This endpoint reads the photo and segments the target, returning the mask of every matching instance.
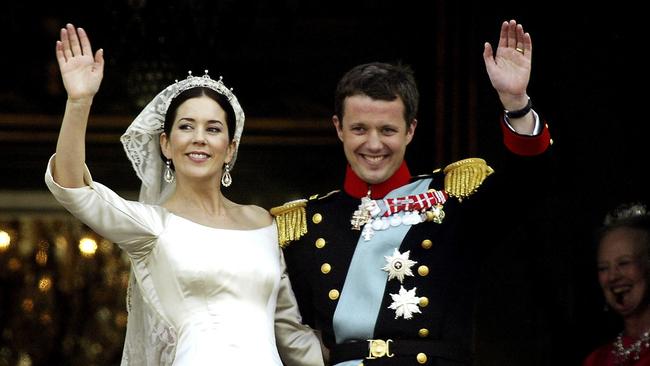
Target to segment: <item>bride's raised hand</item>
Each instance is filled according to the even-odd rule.
[[[70,101],[80,101],[91,100],[99,89],[103,75],[104,64],[103,51],[101,48],[93,55],[90,41],[85,31],[81,28],[76,28],[71,24],[67,24],[60,32],[60,39],[56,43],[56,55],[63,81],[66,90]]]

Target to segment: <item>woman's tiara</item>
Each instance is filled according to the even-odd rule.
[[[645,205],[641,203],[628,203],[619,206],[606,215],[604,222],[604,225],[610,225],[615,224],[621,221],[632,219],[638,217],[647,216],[647,209]]]
[[[198,87],[205,87],[213,90],[227,97],[228,101],[232,104],[234,99],[236,102],[236,98],[233,93],[233,89],[226,87],[221,76],[216,80],[211,78],[208,73],[208,70],[204,70],[204,76],[193,76],[192,71],[188,71],[188,77],[182,80],[175,80],[175,83],[168,86],[167,89],[172,92],[168,96],[168,98],[165,103],[165,113],[173,99],[183,92],[190,89]]]

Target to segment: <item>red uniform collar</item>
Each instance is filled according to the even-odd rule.
[[[391,177],[382,183],[370,185],[364,181],[354,172],[349,164],[347,165],[344,186],[344,191],[351,196],[358,198],[365,197],[370,189],[372,199],[377,199],[385,197],[391,191],[408,183],[411,178],[410,172],[404,160],[401,165]]]

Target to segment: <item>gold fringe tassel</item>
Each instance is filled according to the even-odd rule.
[[[287,246],[291,241],[297,240],[305,234],[307,233],[306,212],[305,208],[307,200],[303,199],[286,203],[282,206],[271,208],[270,213],[275,217],[278,230],[278,236],[280,247],[283,248]]]
[[[468,158],[453,163],[444,168],[445,178],[445,191],[451,196],[455,196],[461,201],[475,192],[487,176],[491,175],[494,171],[483,159],[477,158]]]

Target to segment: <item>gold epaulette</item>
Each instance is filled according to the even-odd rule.
[[[280,206],[272,208],[270,210],[271,215],[275,217],[276,223],[278,230],[278,236],[280,247],[285,248],[291,242],[299,239],[307,233],[306,205],[308,201],[321,200],[331,196],[340,190],[334,190],[323,196],[315,194],[306,199],[300,199],[288,202]]]
[[[450,164],[445,167],[443,171],[445,175],[444,183],[446,192],[451,196],[457,197],[461,201],[475,192],[483,182],[487,176],[491,175],[494,171],[482,158],[468,158]]]
[[[270,213],[275,217],[278,230],[278,236],[280,247],[283,248],[287,246],[291,241],[297,240],[305,234],[307,233],[306,211],[305,209],[307,201],[306,199],[300,199],[294,201],[288,202],[281,206],[271,208]]]

